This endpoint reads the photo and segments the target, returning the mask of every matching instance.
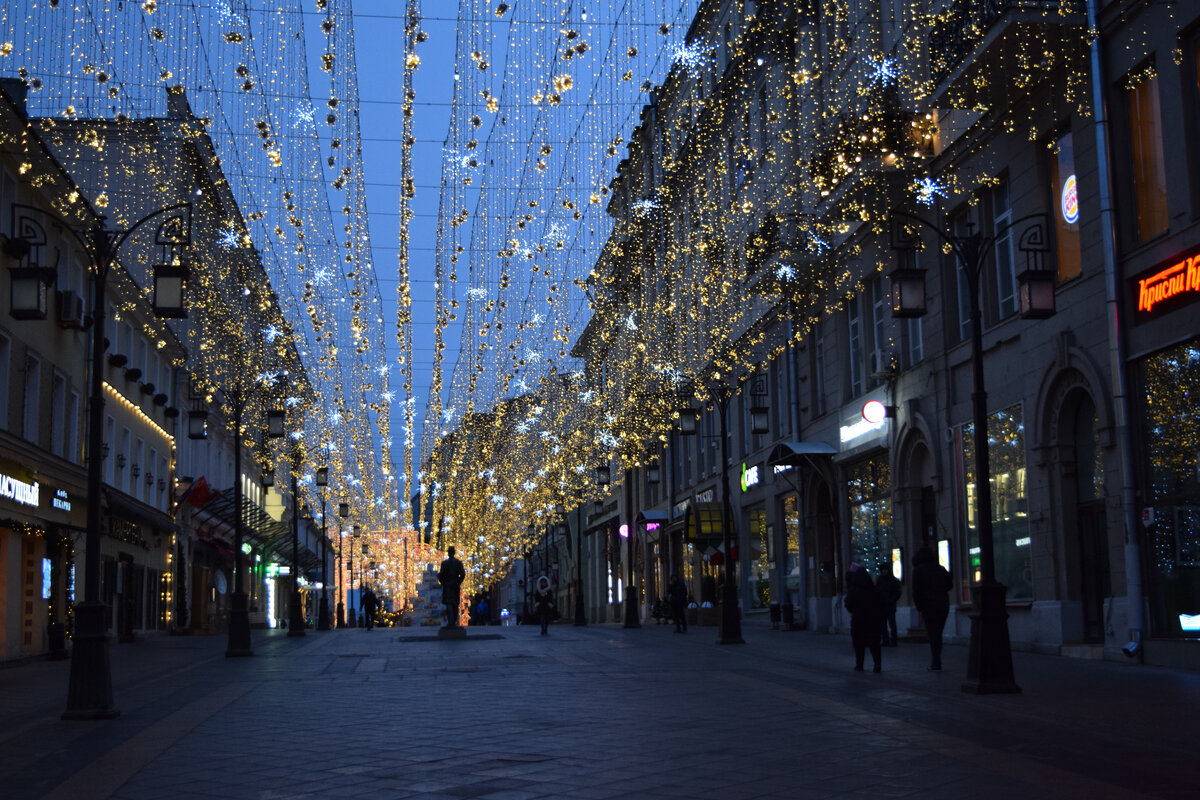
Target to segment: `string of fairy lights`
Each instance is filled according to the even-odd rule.
[[[768,336],[761,322],[787,297],[800,337],[863,290],[865,280],[893,268],[886,227],[889,199],[901,196],[915,210],[967,202],[995,184],[1002,162],[988,151],[1013,138],[1044,142],[1064,119],[1089,113],[1082,1],[1045,4],[1043,23],[1009,43],[1005,61],[971,81],[945,84],[958,46],[989,24],[981,16],[966,24],[960,4],[941,2],[675,3],[646,0],[560,0],[538,3],[460,0],[452,113],[445,141],[438,220],[438,329],[461,326],[460,346],[450,376],[442,376],[440,349],[424,417],[420,489],[437,546],[457,545],[474,580],[486,581],[531,547],[561,512],[602,497],[592,481],[594,465],[634,466],[662,452],[681,393],[704,403],[717,383],[737,388],[785,351],[786,337]],[[780,237],[791,243],[790,258],[748,283],[758,256]],[[995,116],[1001,137],[970,133],[992,110],[1015,109]],[[946,170],[934,156],[953,143],[956,167]]]
[[[181,136],[211,143],[213,160],[227,182],[193,204],[193,227],[210,238],[193,249],[205,262],[193,265],[188,319],[173,325],[192,355],[186,366],[196,390],[216,403],[228,405],[230,388],[240,382],[261,387],[289,410],[289,435],[282,446],[261,445],[261,459],[274,465],[301,456],[300,484],[310,506],[319,508],[312,472],[328,465],[337,500],[351,503],[356,520],[375,530],[396,525],[400,515],[388,450],[391,396],[388,381],[384,314],[371,255],[359,119],[355,57],[351,4],[315,0],[323,21],[321,69],[328,74],[328,96],[318,101],[309,80],[309,31],[304,23],[314,0],[284,0],[267,4],[228,0],[163,0],[74,2],[6,0],[0,4],[0,73],[26,82],[30,117],[66,168],[97,189],[89,200],[118,229],[138,219],[130,212],[181,202],[172,157],[144,145],[139,133],[172,116],[168,89],[184,100],[194,116]],[[265,432],[261,405],[255,405],[245,428]]]

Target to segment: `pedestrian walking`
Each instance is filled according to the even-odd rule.
[[[364,591],[361,601],[361,605],[364,617],[365,628],[369,631],[373,628],[375,615],[378,605],[378,598],[369,586]]]
[[[537,580],[535,596],[535,610],[539,618],[542,636],[548,635],[548,627],[550,616],[554,608],[554,602],[549,579],[544,575]]]
[[[866,569],[855,562],[851,565],[844,605],[851,615],[851,638],[855,653],[855,671],[863,671],[865,653],[869,648],[874,664],[874,672],[881,672],[881,659],[882,603],[877,589]]]
[[[931,663],[928,669],[932,671],[939,671],[943,668],[941,660],[943,641],[943,632],[949,611],[949,603],[948,592],[953,588],[953,581],[948,571],[937,562],[932,551],[928,545],[922,545],[915,556],[912,583],[913,600],[923,619],[928,634],[931,651]]]
[[[678,633],[687,633],[686,613],[687,599],[688,594],[686,585],[677,574],[672,574],[668,589],[668,595],[673,619]]]
[[[486,597],[481,597],[476,607],[476,617],[479,625],[488,625],[490,621],[489,616],[489,606]]]
[[[897,604],[902,594],[902,583],[893,575],[893,566],[891,562],[885,562],[880,568],[879,578],[876,583],[883,606],[882,646],[898,646],[898,632],[896,618]]]

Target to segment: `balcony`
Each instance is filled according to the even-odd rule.
[[[936,14],[928,39],[931,80],[936,87],[931,97],[933,107],[975,108],[994,105],[1015,87],[1019,89],[1031,80],[1031,66],[1044,64],[1046,52],[1068,56],[1077,49],[1081,58],[1086,52],[1086,23],[1083,0],[948,0]]]

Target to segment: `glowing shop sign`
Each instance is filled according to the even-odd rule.
[[[865,421],[874,424],[881,424],[888,416],[885,404],[877,400],[870,400],[865,403],[862,410],[862,416]]]
[[[72,507],[67,491],[62,489],[56,489],[52,498],[52,506],[56,509],[67,512],[71,511]]]
[[[743,492],[760,483],[760,471],[758,465],[748,467],[744,462],[742,468],[740,482],[741,488]]]
[[[38,483],[28,484],[7,475],[0,473],[0,496],[20,504],[36,508],[39,504],[39,497],[40,489]]]
[[[843,425],[840,429],[840,442],[847,443],[866,435],[879,430],[885,426],[886,419],[882,419],[876,422],[873,422],[863,419],[850,425]]]
[[[1136,307],[1137,311],[1146,314],[1153,312],[1156,305],[1172,299],[1183,298],[1187,295],[1200,295],[1200,253],[1178,260],[1169,266],[1159,269],[1147,277],[1136,279],[1137,302]]]
[[[1072,174],[1066,180],[1063,186],[1060,201],[1062,215],[1065,222],[1072,225],[1077,223],[1079,219],[1079,207],[1076,175]]]
[[[1200,631],[1200,614],[1194,615],[1190,615],[1181,613],[1179,616],[1180,625],[1182,630],[1191,632]]]

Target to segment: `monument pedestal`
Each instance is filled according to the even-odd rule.
[[[438,629],[438,639],[463,639],[467,638],[467,631],[465,627],[452,627],[444,626]]]

